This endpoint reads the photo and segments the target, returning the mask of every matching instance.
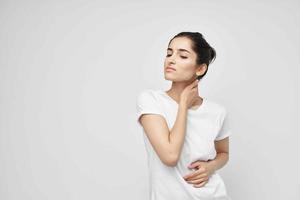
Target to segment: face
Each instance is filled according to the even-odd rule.
[[[178,37],[173,39],[167,49],[167,51],[164,63],[164,75],[166,80],[168,80],[176,82],[184,82],[193,80],[197,77],[196,73],[198,70],[198,75],[202,75],[205,71],[205,67],[196,65],[196,60],[197,56],[195,52],[191,49],[192,42],[189,38],[183,37]],[[174,70],[170,69],[167,68],[169,67],[174,68]]]

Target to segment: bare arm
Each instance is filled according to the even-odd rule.
[[[215,141],[215,148],[217,152],[217,155],[215,159],[208,162],[213,166],[213,167],[215,171],[221,168],[228,162],[229,158],[229,137],[227,137],[223,139],[218,141]]]
[[[198,81],[194,81],[194,82],[187,86],[182,93],[180,97],[180,101],[178,107],[176,119],[173,126],[170,131],[169,128],[163,116],[155,114],[143,114],[140,118],[140,122],[143,127],[148,138],[150,142],[160,159],[163,163],[169,166],[176,166],[180,156],[186,132],[186,128],[187,114],[188,109],[194,100],[198,93],[197,85]]]
[[[185,135],[186,125],[187,111],[187,107],[181,104],[179,105],[176,120],[170,132],[165,119],[161,115],[153,114],[144,114],[140,117],[140,121],[151,144],[161,160],[165,164],[169,166],[176,166],[183,144]]]

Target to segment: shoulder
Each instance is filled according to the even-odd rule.
[[[137,102],[139,103],[146,102],[150,102],[154,103],[159,101],[159,90],[151,89],[145,89],[141,91],[140,91],[137,96]]]
[[[137,96],[137,99],[150,98],[155,98],[156,96],[156,90],[152,89],[145,89],[141,91],[140,91]]]

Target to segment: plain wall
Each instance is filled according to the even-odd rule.
[[[176,34],[182,31],[200,32],[216,50],[217,56],[205,77],[199,84],[200,94],[225,106],[228,110],[233,134],[230,138],[230,160],[220,171],[232,200],[300,200],[299,163],[299,103],[300,41],[299,36],[300,2],[295,0],[277,1],[137,1],[54,1],[0,1],[0,178],[0,200],[38,200],[42,199],[73,200],[120,199],[143,200],[148,198],[148,171],[142,131],[136,122],[135,106],[137,94],[145,89],[168,89],[171,83],[163,78],[163,63],[168,42]]]

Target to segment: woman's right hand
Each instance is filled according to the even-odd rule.
[[[180,96],[180,103],[188,109],[188,108],[192,107],[193,103],[194,103],[198,96],[198,84],[199,80],[197,78],[196,80],[191,83],[192,84],[187,85],[183,91],[182,92]]]

